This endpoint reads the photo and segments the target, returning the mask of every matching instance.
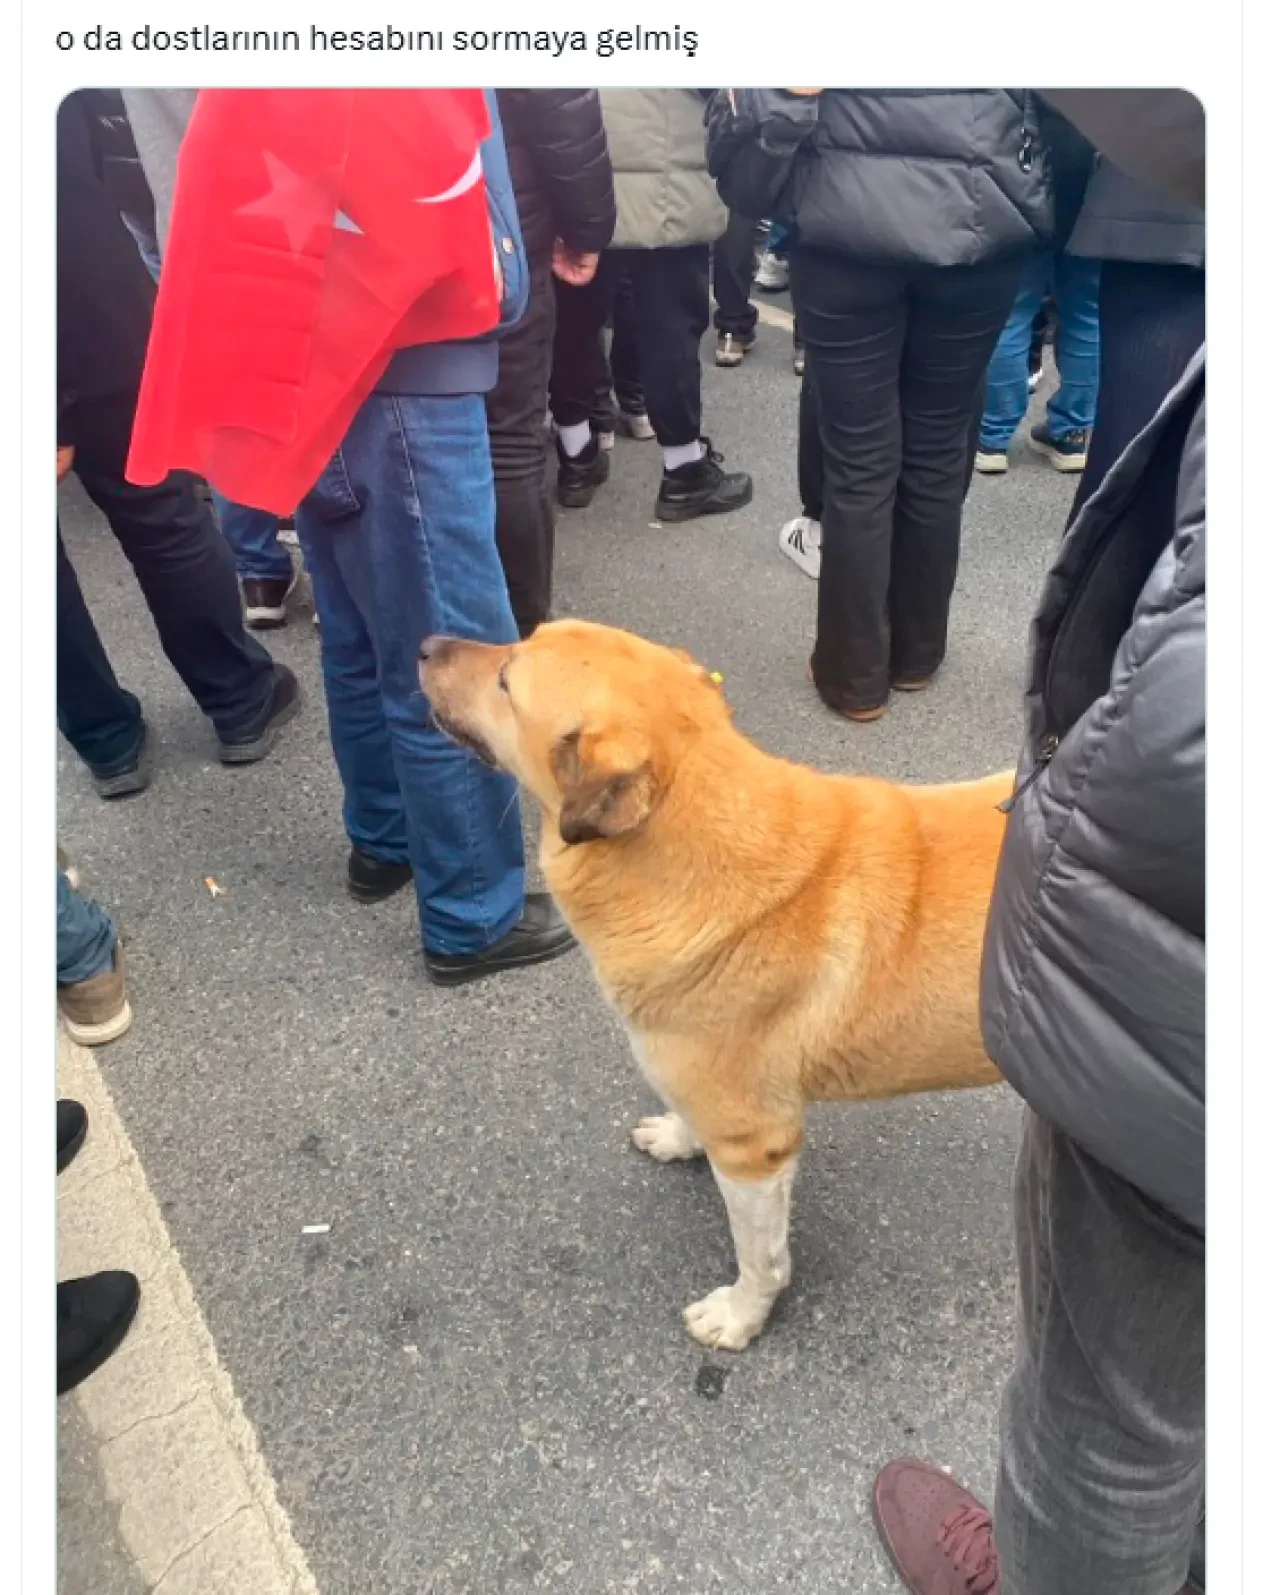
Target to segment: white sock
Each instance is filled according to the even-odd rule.
[[[586,450],[591,440],[591,429],[589,420],[568,426],[556,426],[561,445],[566,455],[571,458],[576,457]]]
[[[688,464],[697,462],[703,458],[704,448],[701,440],[696,440],[682,446],[662,447],[664,471],[670,472]]]

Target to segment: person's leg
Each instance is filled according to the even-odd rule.
[[[72,888],[65,873],[59,869],[57,873],[57,985],[62,986],[78,985],[111,969],[118,940],[115,924],[96,902]]]
[[[1059,252],[1053,261],[1054,291],[1059,321],[1054,355],[1060,384],[1047,405],[1048,434],[1056,440],[1074,433],[1090,433],[1095,422],[1099,376],[1099,332],[1098,303],[1101,262]]]
[[[1107,260],[1102,265],[1099,292],[1099,380],[1095,420],[1085,467],[1080,479],[1070,518],[1074,519],[1128,445],[1149,422],[1205,338],[1205,272],[1186,266],[1153,265]]]
[[[408,825],[380,691],[377,654],[362,600],[367,584],[362,581],[349,589],[345,572],[354,561],[345,546],[366,536],[360,508],[340,458],[331,463],[295,515],[299,541],[311,582],[319,625],[321,665],[332,748],[344,790],[343,826],[356,854],[380,867],[409,864]],[[405,883],[391,869],[362,871],[366,875],[383,874],[388,885]],[[356,885],[356,875],[349,863],[348,886]]]
[[[1015,1369],[1006,1390],[1001,1416],[1001,1457],[995,1504],[995,1538],[1000,1557],[1003,1595],[1172,1595],[1184,1586],[1193,1553],[1204,1495],[1204,1238],[1167,1215],[1048,1124],[1028,1113],[1014,1191],[1020,1306]]]
[[[514,642],[516,634],[495,541],[492,475],[483,401],[479,396],[410,397],[375,394],[360,408],[336,460],[308,502],[331,518],[327,544],[372,643],[385,724],[404,811],[425,947],[431,952],[464,956],[481,952],[503,938],[520,917],[524,898],[523,846],[516,787],[508,776],[490,770],[430,723],[418,678],[419,645],[428,635],[447,634],[493,643]],[[328,624],[322,613],[320,634],[328,645]]]
[[[663,454],[663,475],[655,507],[656,518],[669,523],[708,514],[730,512],[750,502],[753,482],[747,473],[724,471],[721,457],[702,438],[700,339],[709,321],[710,249],[702,244],[687,247],[621,251],[636,292],[642,375],[651,421]]]
[[[547,402],[555,308],[549,260],[531,261],[531,296],[526,315],[501,341],[498,383],[485,399],[497,510],[496,537],[512,609],[520,636],[525,637],[550,616],[555,518],[547,483],[544,420]]]
[[[906,328],[905,275],[896,269],[865,266],[833,252],[807,249],[801,244],[792,252],[791,269],[797,316],[808,357],[805,374],[816,398],[823,459],[822,554],[816,640],[811,663],[815,684],[824,701],[840,713],[863,715],[881,710],[889,694],[889,649],[888,596],[891,566],[894,500],[901,462],[899,375]]]
[[[98,904],[72,887],[64,870],[57,871],[57,1002],[69,1038],[83,1046],[104,1045],[121,1037],[132,1026],[132,1012],[126,993],[123,955],[114,923]]]
[[[758,312],[750,300],[750,290],[755,268],[755,221],[731,212],[726,230],[713,246],[713,286],[715,305],[714,322],[718,335],[716,355],[718,364],[738,364],[745,350],[755,341]]]
[[[973,467],[972,426],[988,364],[1017,292],[1023,264],[1016,260],[980,267],[961,267],[918,274],[912,281],[901,365],[901,465],[893,517],[892,572],[888,600],[891,639],[890,672],[894,684],[911,687],[924,683],[939,669],[945,653],[950,603],[958,564],[963,504]],[[1020,380],[1026,392],[1025,355]]]
[[[802,513],[785,523],[779,534],[779,545],[782,553],[813,579],[819,579],[821,564],[823,481],[822,446],[813,376],[805,372],[802,377],[799,405],[797,474]]]
[[[550,406],[556,430],[558,459],[557,498],[564,507],[585,508],[609,473],[609,453],[600,445],[602,413],[610,380],[602,335],[611,309],[618,268],[616,257],[606,250],[590,283],[573,287],[554,278],[555,312],[552,366],[549,389]]]
[[[618,274],[612,305],[612,328],[608,357],[612,387],[622,415],[634,418],[647,418],[646,398],[640,372],[639,339],[635,295],[629,274],[623,271]]]
[[[137,487],[125,480],[125,465],[136,395],[123,393],[77,412],[75,471],[90,496],[106,516],[137,576],[167,657],[217,731],[222,744],[242,745],[256,741],[279,713],[280,682],[293,680],[245,629],[231,551],[187,475],[175,472],[156,487]]]
[[[794,236],[794,229],[789,223],[773,220],[765,237],[762,254],[754,279],[755,286],[766,292],[783,292],[789,285],[789,258]]]
[[[100,783],[112,784],[121,776],[136,771],[139,780],[128,790],[140,790],[146,779],[139,767],[145,732],[139,699],[119,685],[86,605],[76,574],[68,558],[59,527],[57,535],[57,710],[59,730]]]
[[[1052,268],[1051,254],[1036,254],[1025,265],[1014,302],[999,336],[986,373],[985,403],[980,426],[979,454],[1003,459],[1026,412],[1030,399],[1029,374],[1033,327],[1043,308],[1044,297]]]
[[[220,529],[233,552],[237,574],[242,579],[291,582],[294,574],[289,552],[279,541],[279,518],[275,514],[232,502],[214,488],[210,491]]]

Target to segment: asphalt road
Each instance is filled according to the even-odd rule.
[[[998,1393],[1011,1348],[1013,1289],[1008,1197],[1019,1112],[1006,1090],[816,1112],[796,1194],[795,1283],[761,1340],[744,1355],[707,1354],[684,1333],[679,1309],[731,1275],[731,1249],[720,1201],[705,1166],[658,1167],[628,1146],[627,1128],[651,1101],[580,957],[458,991],[438,992],[423,979],[410,894],[371,910],[346,899],[339,785],[327,742],[314,633],[305,604],[270,645],[302,678],[308,704],[266,765],[236,772],[217,765],[210,731],[163,657],[132,575],[110,535],[72,487],[63,504],[66,541],[118,673],[144,700],[158,753],[153,789],[127,804],[103,805],[65,748],[60,762],[59,833],[91,887],[125,924],[136,1028],[100,1060],[324,1595],[491,1595],[528,1590],[852,1594],[896,1588],[866,1511],[877,1466],[904,1450],[927,1454],[984,1493],[992,1486]],[[1016,446],[1010,476],[973,484],[949,659],[934,691],[896,700],[883,722],[856,727],[829,714],[804,678],[817,588],[778,554],[777,527],[793,513],[796,392],[787,333],[768,327],[744,368],[705,374],[705,423],[730,463],[755,472],[755,502],[736,516],[659,530],[653,523],[657,448],[619,440],[612,480],[589,511],[561,513],[556,606],[683,645],[722,673],[742,727],[767,747],[822,767],[925,781],[980,775],[1015,759],[1028,622],[1071,498],[1071,483]]]

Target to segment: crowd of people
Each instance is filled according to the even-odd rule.
[[[58,477],[77,475],[131,562],[164,652],[210,722],[227,766],[273,758],[302,690],[260,638],[288,621],[299,558],[311,581],[332,747],[344,794],[347,892],[362,905],[414,888],[428,979],[448,987],[560,957],[574,942],[550,897],[528,890],[516,788],[429,722],[418,685],[419,643],[435,633],[513,644],[552,615],[556,511],[582,509],[606,488],[616,436],[656,443],[654,515],[664,524],[745,509],[753,480],[714,448],[703,413],[701,342],[713,320],[715,364],[741,367],[758,337],[753,290],[793,298],[799,514],[777,533],[781,552],[818,584],[810,680],[828,708],[854,723],[880,719],[897,693],[929,690],[944,662],[965,501],[974,472],[1003,477],[1051,348],[1056,386],[1027,443],[1079,486],[1033,630],[1026,735],[984,955],[982,1022],[989,1054],[1029,1106],[1014,1195],[1020,1301],[1018,1348],[1001,1415],[1001,1462],[994,1516],[942,1469],[912,1458],[887,1464],[872,1509],[895,1568],[915,1595],[1169,1594],[1203,1585],[1204,1399],[1204,246],[1202,122],[1193,101],[1152,91],[1096,97],[1014,90],[493,90],[459,108],[475,120],[497,306],[480,336],[393,341],[373,358],[330,463],[289,504],[174,468],[149,485],[133,464],[149,362],[201,206],[196,149],[220,90],[72,93],[58,111]],[[105,801],[144,793],[157,761],[143,706],[108,660],[58,530],[57,723]],[[58,851],[58,997],[67,1033],[90,1047],[115,1040],[131,1023],[120,937],[109,915],[82,893]],[[59,1284],[59,1391],[88,1376],[121,1341],[139,1301],[132,1275]],[[301,257],[266,175],[253,242]],[[83,1112],[59,1103],[58,1167],[85,1139]],[[236,312],[255,325],[279,307],[245,275]],[[423,115],[447,91],[360,91]],[[343,199],[330,231],[361,234],[361,210]],[[242,415],[235,389],[219,396],[228,428]]]

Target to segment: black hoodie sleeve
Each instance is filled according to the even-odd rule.
[[[528,152],[555,232],[572,249],[586,253],[601,252],[612,240],[616,219],[613,176],[598,94],[594,89],[500,89],[499,99],[509,146],[516,143]]]

